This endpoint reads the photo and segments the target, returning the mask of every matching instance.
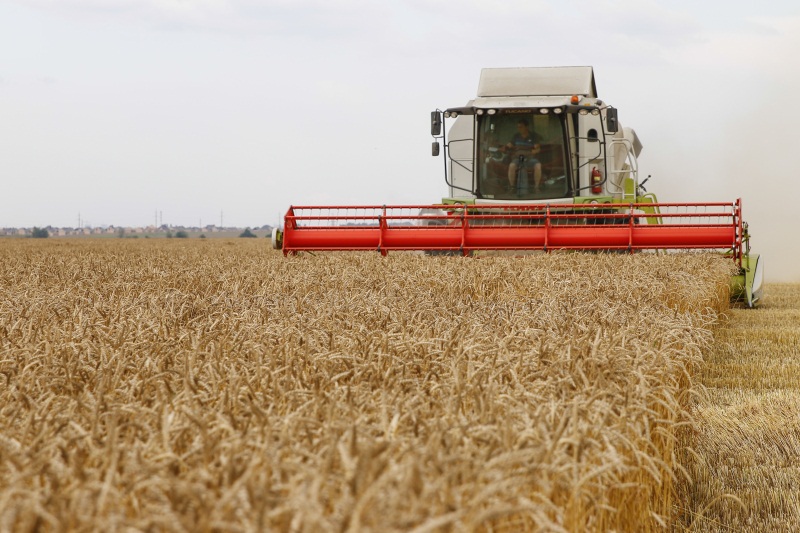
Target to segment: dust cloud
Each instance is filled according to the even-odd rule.
[[[800,282],[800,236],[798,232],[798,207],[795,192],[800,178],[797,160],[799,148],[793,124],[797,124],[798,112],[787,104],[777,88],[765,92],[754,110],[734,116],[729,122],[720,168],[729,179],[729,188],[736,197],[741,197],[743,217],[750,227],[752,251],[761,254],[764,264],[766,281],[775,282]]]
[[[676,108],[686,110],[641,133],[644,145],[640,179],[652,172],[654,177],[648,184],[648,189],[655,191],[661,201],[679,202],[702,201],[733,201],[741,197],[743,218],[749,225],[751,237],[751,251],[761,255],[766,282],[800,282],[800,224],[798,220],[799,207],[794,193],[800,180],[797,158],[800,152],[794,125],[800,123],[800,113],[787,102],[786,87],[796,87],[800,76],[788,76],[780,80],[763,80],[736,94],[703,95],[703,105],[697,105],[697,96],[688,95]]]

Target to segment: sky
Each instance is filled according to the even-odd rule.
[[[429,114],[432,109],[462,105],[475,95],[481,67],[593,65],[600,98],[619,109],[621,123],[635,129],[644,146],[639,162],[641,176],[653,175],[647,187],[665,201],[732,201],[741,196],[756,250],[764,256],[768,281],[800,281],[800,238],[791,198],[796,178],[794,125],[800,123],[800,107],[793,104],[800,82],[800,5],[795,1],[533,0],[0,0],[0,227],[65,226],[90,225],[140,226],[149,224],[250,226],[275,225],[291,204],[436,203],[446,194],[442,159],[430,157]]]

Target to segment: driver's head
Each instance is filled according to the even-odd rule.
[[[529,130],[528,123],[529,122],[525,119],[520,119],[517,123],[517,129],[519,133],[523,135],[527,135]]]

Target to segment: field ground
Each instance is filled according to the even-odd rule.
[[[767,286],[764,307],[756,310],[732,309],[715,332],[715,344],[696,380],[706,389],[701,394],[696,411],[698,430],[690,442],[696,454],[689,462],[689,471],[694,483],[687,488],[689,499],[684,524],[696,531],[723,532],[800,532],[800,284],[772,284]]]

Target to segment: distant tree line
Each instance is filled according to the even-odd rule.
[[[33,227],[30,237],[35,238],[47,238],[50,236],[49,231],[45,228]],[[189,238],[189,233],[184,230],[179,230],[173,233],[171,229],[167,229],[166,234],[166,238]],[[238,236],[241,238],[254,238],[259,237],[248,227]],[[128,237],[126,230],[121,227],[116,230],[116,235],[120,238],[124,238]],[[199,238],[206,238],[205,234],[201,234]],[[270,238],[269,233],[265,237]]]

